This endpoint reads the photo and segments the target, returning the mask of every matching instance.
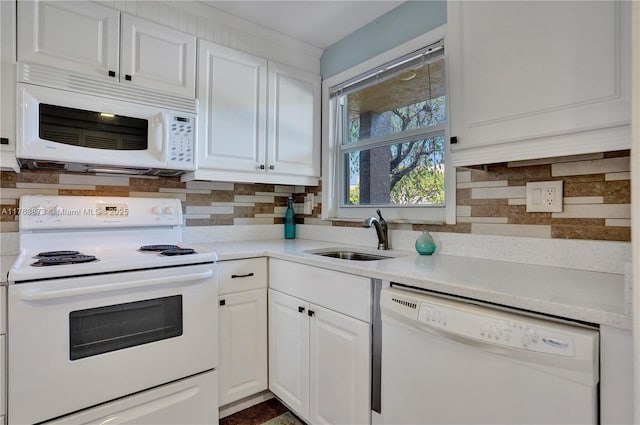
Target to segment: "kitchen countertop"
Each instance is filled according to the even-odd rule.
[[[351,246],[354,250],[388,255],[395,258],[376,261],[350,261],[315,255],[304,251],[333,248],[345,248],[346,246],[333,243],[298,239],[294,240],[268,240],[198,244],[203,248],[217,252],[220,261],[266,256],[372,278],[388,280],[419,288],[480,300],[516,308],[581,321],[627,329],[631,329],[631,317],[625,311],[625,280],[623,275],[473,258],[445,255],[421,256],[414,252],[396,250],[378,251],[361,247]]]

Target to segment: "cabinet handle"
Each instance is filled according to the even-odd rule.
[[[457,136],[454,136],[450,137],[450,143],[452,144],[456,144],[458,143],[458,139]]]
[[[261,170],[264,170],[265,169],[265,165],[259,165],[259,167],[257,167]]]
[[[305,310],[305,308],[301,306],[299,306],[298,309],[299,313],[303,313]]]
[[[225,306],[226,305],[226,301],[227,300],[223,299],[219,301],[219,305],[221,306]]]
[[[130,81],[132,80],[132,76],[127,74],[125,76],[125,80]]]
[[[274,165],[270,165],[269,168],[270,170],[274,170],[275,168],[275,166]]]
[[[237,275],[235,274],[231,275],[231,278],[242,278],[254,276],[254,273],[252,272],[249,273],[241,275]]]
[[[116,75],[115,71],[109,70],[108,72],[108,76],[111,77],[115,77]]]
[[[311,310],[308,310],[308,316],[310,317],[314,316],[315,312]]]

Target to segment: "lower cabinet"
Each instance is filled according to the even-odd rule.
[[[269,289],[269,389],[307,422],[313,424],[370,424],[371,324],[274,289]],[[308,267],[304,280],[313,280],[313,273],[342,274]],[[272,266],[270,272],[278,273],[278,268]],[[366,297],[363,301],[369,303]]]
[[[267,281],[266,258],[256,258],[252,259],[219,262],[219,333],[220,337],[219,394],[219,406],[223,406],[246,397],[256,394],[268,388],[267,354]]]
[[[5,425],[6,406],[5,402],[6,402],[7,379],[6,368],[6,334],[7,290],[7,286],[0,286],[0,425]]]

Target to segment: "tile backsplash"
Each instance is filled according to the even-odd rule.
[[[145,177],[100,175],[69,173],[53,171],[25,171],[17,173],[3,171],[0,175],[0,228],[1,232],[14,232],[18,230],[17,209],[20,196],[29,194],[55,195],[157,197],[179,198],[183,204],[183,211],[187,226],[200,226],[246,224],[282,224],[288,196],[293,196],[297,206],[301,206],[307,192],[319,191],[320,188],[266,184],[213,182],[197,181],[181,182],[179,178],[165,177]],[[319,208],[317,204],[312,214],[319,216]]]
[[[631,236],[630,161],[630,150],[494,164],[457,170],[457,225],[450,226],[413,225],[413,230],[425,230],[480,234],[550,238],[630,241]],[[563,211],[558,213],[540,212],[526,212],[526,182],[563,180]]]
[[[457,170],[457,225],[439,225],[408,224],[412,230],[550,238],[629,241],[631,236],[630,209],[630,152],[626,150],[585,155],[493,164]],[[297,215],[300,223],[320,224],[321,188],[253,183],[232,183],[196,181],[184,183],[178,178],[144,177],[80,174],[42,171],[0,172],[0,231],[13,232],[18,230],[16,210],[20,195],[31,194],[102,196],[174,197],[182,200],[187,226],[235,225],[242,224],[282,224],[288,196],[293,196],[296,207],[301,208],[307,194],[314,194],[313,212],[308,215]],[[558,213],[526,213],[525,187],[527,182],[561,180],[564,184],[563,212]],[[352,222],[332,222],[333,225],[361,226]],[[392,228],[406,228],[408,225],[392,225]]]

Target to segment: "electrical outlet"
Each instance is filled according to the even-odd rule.
[[[562,212],[563,198],[563,180],[558,181],[536,182],[530,182],[526,184],[526,212]]]
[[[304,205],[304,214],[308,215],[312,214],[314,205],[314,194],[307,194],[305,198]]]

